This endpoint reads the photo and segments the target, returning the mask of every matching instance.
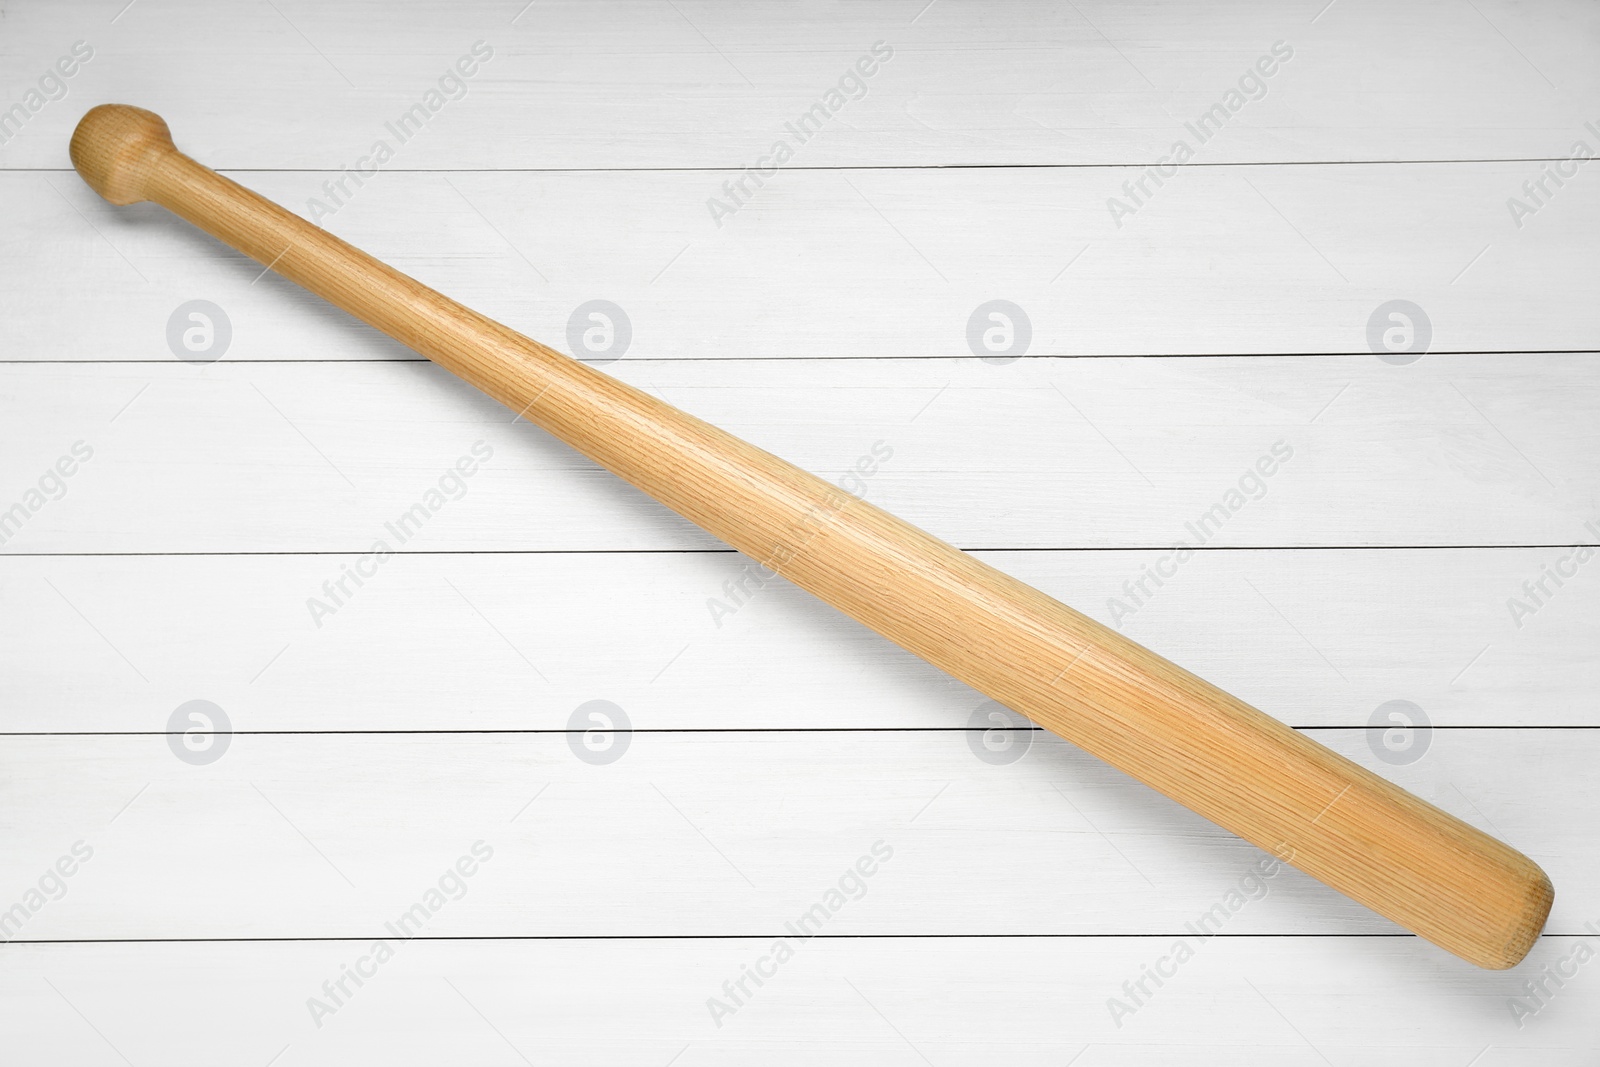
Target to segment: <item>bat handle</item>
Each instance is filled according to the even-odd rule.
[[[71,139],[72,161],[89,185],[114,204],[150,199],[440,364],[763,565],[969,685],[1430,941],[1480,966],[1505,969],[1521,960],[1538,938],[1554,898],[1550,880],[1528,857],[1330,750],[1094,620],[803,470],[460,305],[178,152],[162,119],[136,108],[110,104],[90,110]]]

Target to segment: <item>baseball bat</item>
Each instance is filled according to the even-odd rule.
[[[84,115],[70,142],[71,161],[88,185],[114,205],[150,200],[426,356],[735,548],[933,665],[1438,946],[1484,968],[1508,968],[1522,959],[1540,935],[1554,896],[1548,876],[1527,857],[1071,608],[798,467],[455,302],[179,152],[159,115],[126,105],[102,105]]]

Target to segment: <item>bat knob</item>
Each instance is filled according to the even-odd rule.
[[[81,119],[71,139],[69,153],[74,166],[84,181],[102,197],[114,204],[125,205],[145,200],[147,182],[165,157],[177,151],[165,121],[155,113],[129,105],[108,104],[92,107]]]

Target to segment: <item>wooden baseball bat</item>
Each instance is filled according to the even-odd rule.
[[[71,138],[70,157],[85,182],[114,205],[151,200],[431,359],[753,559],[967,684],[1422,937],[1473,963],[1498,970],[1519,962],[1537,940],[1553,900],[1546,874],[1526,856],[1337,754],[1099,623],[807,472],[447,298],[177,151],[160,116],[128,105],[103,105],[88,111]]]

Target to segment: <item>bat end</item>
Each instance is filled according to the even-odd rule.
[[[1537,943],[1546,923],[1553,904],[1554,888],[1547,874],[1531,860],[1527,862],[1525,893],[1525,909],[1511,928],[1508,937],[1498,950],[1478,962],[1487,969],[1502,970],[1511,968],[1520,963]]]
[[[145,200],[147,183],[161,161],[176,150],[166,123],[158,114],[129,105],[105,104],[90,109],[79,122],[71,139],[69,152],[73,165],[84,181],[102,197],[114,204],[125,205]]]

